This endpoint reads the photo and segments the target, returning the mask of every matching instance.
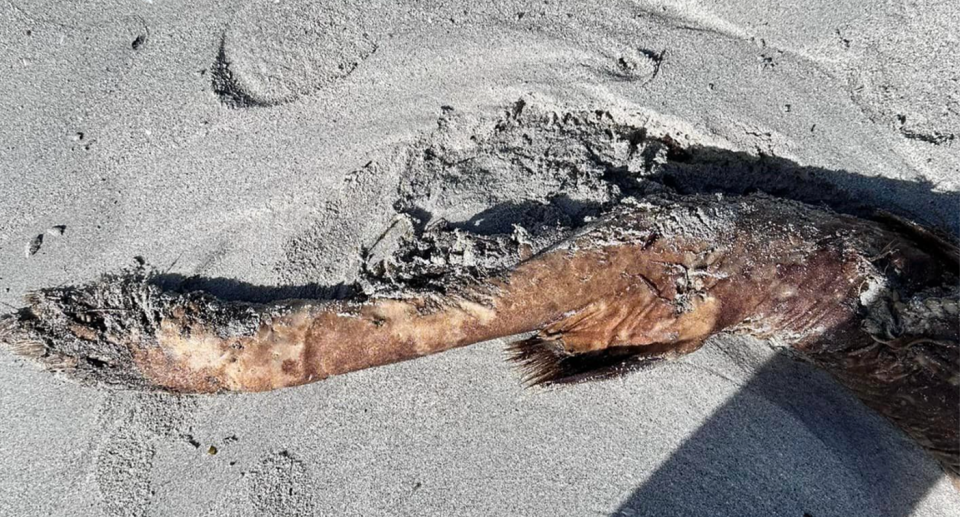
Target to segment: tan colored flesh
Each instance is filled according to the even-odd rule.
[[[263,324],[253,335],[228,339],[218,337],[215,329],[179,321],[175,315],[162,321],[156,336],[158,347],[135,348],[138,367],[157,386],[185,392],[234,391],[261,391],[308,383],[338,374],[419,357],[478,342],[539,329],[547,322],[557,322],[543,329],[548,333],[562,333],[569,336],[564,342],[572,353],[591,351],[619,344],[648,344],[703,340],[716,330],[720,303],[712,297],[697,301],[694,311],[678,315],[670,300],[659,298],[645,279],[650,275],[668,285],[673,278],[654,275],[662,267],[637,260],[637,250],[629,244],[571,254],[563,250],[546,254],[483,286],[483,294],[469,290],[443,298],[380,299],[361,304],[325,303],[301,304],[294,310]],[[614,312],[618,313],[603,320],[611,325],[580,329],[575,325],[563,327],[563,316],[573,310],[595,322],[595,313]]]

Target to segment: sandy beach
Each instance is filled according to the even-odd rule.
[[[289,298],[344,298],[360,289],[361,269],[402,215],[422,226],[445,224],[481,233],[508,232],[518,224],[536,238],[619,200],[622,193],[606,179],[613,170],[686,192],[762,192],[852,212],[880,208],[960,236],[960,5],[954,0],[891,2],[805,0],[797,3],[693,0],[441,2],[167,1],[88,3],[0,0],[0,214],[0,313],[17,309],[31,290],[94,280],[103,274],[146,263],[167,286],[205,290],[227,300],[268,301]],[[960,516],[960,493],[918,446],[825,374],[757,339],[723,335],[683,359],[620,378],[565,387],[525,388],[499,340],[409,362],[352,373],[302,387],[258,394],[181,397],[83,387],[0,349],[0,516],[509,515]],[[623,150],[632,133],[673,143],[630,154]]]

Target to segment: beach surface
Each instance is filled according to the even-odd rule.
[[[865,0],[741,1],[479,1],[370,2],[111,0],[86,3],[0,0],[0,314],[22,306],[31,289],[93,281],[102,274],[147,263],[175,288],[203,289],[230,300],[349,297],[370,254],[403,216],[425,227],[442,223],[479,233],[522,231],[543,235],[620,199],[611,174],[689,192],[763,192],[851,211],[882,209],[958,235],[960,227],[960,4],[953,0],[878,3]],[[0,516],[521,515],[960,516],[960,493],[921,449],[821,372],[784,354],[773,343],[726,335],[682,360],[612,380],[553,388],[525,388],[501,340],[262,395],[177,396],[81,387],[0,349]]]

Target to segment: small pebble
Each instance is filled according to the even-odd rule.
[[[209,455],[216,455],[218,451],[218,449],[213,445],[211,445],[207,451]]]
[[[47,229],[46,233],[51,236],[60,236],[64,234],[67,225],[56,225]]]
[[[43,234],[39,234],[29,241],[26,247],[26,256],[29,257],[36,254],[40,249],[43,242]]]

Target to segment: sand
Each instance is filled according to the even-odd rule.
[[[348,296],[359,278],[363,259],[404,212],[418,224],[450,224],[490,233],[520,224],[532,238],[549,240],[551,227],[574,224],[623,193],[608,181],[611,171],[684,190],[734,192],[755,189],[855,212],[879,207],[960,234],[960,51],[960,5],[951,0],[880,4],[861,0],[738,1],[536,2],[250,2],[108,1],[91,4],[2,0],[0,6],[0,259],[0,304],[8,311],[31,289],[89,280],[143,260],[169,280],[238,300]],[[0,350],[0,515],[809,515],[960,516],[960,495],[919,448],[824,375],[759,341],[724,336],[681,361],[611,381],[548,389],[525,389],[499,341],[277,392],[244,396],[179,397],[81,388]],[[652,145],[637,157],[623,151],[630,134],[670,139],[682,153]]]

